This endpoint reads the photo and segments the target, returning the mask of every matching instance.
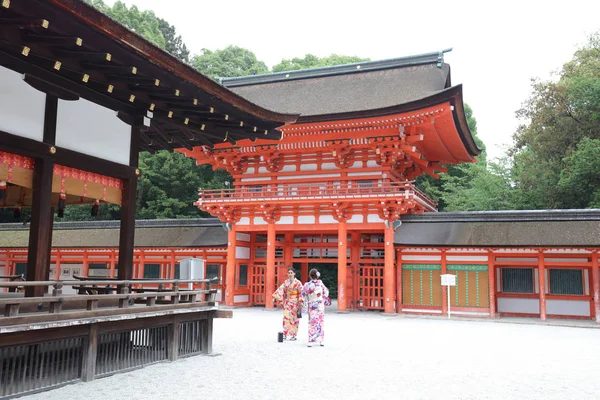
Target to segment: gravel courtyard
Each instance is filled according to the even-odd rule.
[[[600,348],[599,344],[600,330],[549,326],[396,317],[367,312],[345,314],[327,313],[325,321],[325,347],[307,348],[306,317],[301,320],[299,341],[277,343],[276,338],[281,325],[281,312],[267,311],[261,308],[234,309],[234,319],[219,319],[215,321],[214,351],[221,354],[213,357],[199,356],[151,366],[147,368],[94,381],[86,384],[80,383],[31,396],[27,399],[179,399],[280,399],[284,398],[353,399],[600,399]]]

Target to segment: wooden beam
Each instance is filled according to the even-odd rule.
[[[40,67],[24,59],[19,58],[5,51],[0,50],[0,65],[23,74],[28,73],[40,79],[53,84],[71,92],[79,94],[82,97],[90,101],[116,111],[123,111],[134,115],[137,111],[131,103],[121,101],[107,92],[94,90],[83,82],[75,82],[59,75],[52,71]]]
[[[70,150],[54,146],[55,151],[52,155],[50,151],[51,145],[0,131],[0,149],[9,152],[33,158],[44,158],[52,160],[54,163],[103,175],[123,179],[127,179],[135,177],[135,168]]]
[[[32,211],[29,236],[27,267],[27,280],[42,281],[46,279],[47,271],[50,261],[47,249],[50,242],[51,244],[51,229],[49,229],[49,219],[52,218],[51,211],[51,200],[53,169],[54,164],[51,160],[43,158],[37,158],[35,161],[33,177]],[[39,297],[44,295],[45,291],[45,286],[38,286],[34,287],[27,287],[25,290],[25,297]]]
[[[133,259],[134,245],[135,225],[136,203],[137,177],[136,178],[123,180],[121,211],[121,217],[119,243],[118,272],[118,280],[130,280],[133,276]],[[140,121],[131,127],[130,158],[130,166],[137,169],[139,158],[139,152],[140,130],[143,125]]]

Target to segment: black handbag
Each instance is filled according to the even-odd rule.
[[[301,308],[298,308],[297,313],[297,318],[300,319],[302,318],[302,312]]]

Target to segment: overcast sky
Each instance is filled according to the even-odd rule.
[[[600,1],[591,0],[547,1],[528,0],[495,2],[483,1],[439,1],[371,0],[367,1],[301,0],[287,2],[279,0],[125,0],[126,5],[136,4],[140,9],[149,9],[175,26],[192,53],[200,53],[202,48],[217,50],[231,44],[249,49],[270,67],[285,58],[302,57],[308,53],[323,57],[331,54],[356,55],[374,60],[392,58],[453,48],[444,58],[450,64],[453,85],[462,83],[465,102],[473,108],[478,124],[478,133],[485,143],[491,156],[497,157],[503,154],[503,147],[511,143],[511,136],[518,124],[515,113],[530,92],[530,78],[535,77],[548,78],[571,58],[577,47],[584,43],[588,35],[600,29]]]

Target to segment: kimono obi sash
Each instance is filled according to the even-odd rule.
[[[299,298],[300,290],[298,289],[290,289],[288,288],[287,290],[288,294],[288,298],[291,299],[297,299]]]

